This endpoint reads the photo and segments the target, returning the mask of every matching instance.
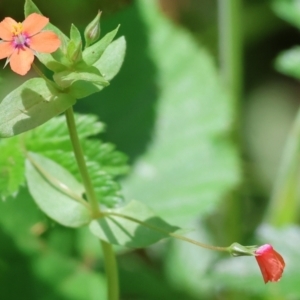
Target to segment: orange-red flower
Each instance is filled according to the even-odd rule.
[[[275,251],[271,245],[267,244],[264,245],[259,247],[255,252],[255,257],[257,261],[263,276],[264,280],[265,283],[270,282],[279,281],[282,275],[285,265],[285,263],[282,257],[279,253]]]
[[[41,31],[48,23],[49,19],[36,13],[32,13],[22,23],[18,23],[10,17],[6,17],[0,24],[0,42],[0,59],[7,58],[11,68],[15,72],[21,75],[25,75],[30,69],[34,59],[35,52],[47,53],[51,53],[57,50],[61,43],[57,35],[51,31]]]

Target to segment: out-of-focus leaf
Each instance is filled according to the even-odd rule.
[[[56,252],[48,251],[45,255],[37,257],[32,264],[32,268],[36,277],[51,286],[54,291],[64,299],[85,300],[106,299],[106,294],[105,279],[101,273],[96,273],[77,261],[70,257],[62,255]],[[50,299],[44,297],[42,294],[39,299]]]
[[[99,238],[112,244],[121,245],[134,248],[145,247],[157,242],[162,239],[169,237],[168,234],[178,230],[179,228],[168,224],[162,219],[158,217],[146,206],[140,202],[136,201],[132,201],[125,206],[126,207],[119,208],[109,211],[115,213],[144,222],[145,226],[141,224],[129,219],[114,215],[108,215],[97,220],[93,220],[89,226],[92,233]]]
[[[37,229],[42,229],[43,225],[43,216],[41,212],[37,207],[34,202],[27,189],[22,188],[18,194],[15,198],[11,199],[7,199],[7,201],[0,201],[0,225],[3,230],[12,238],[17,246],[23,253],[30,254],[36,253],[40,248],[40,243],[38,239],[39,235],[38,234]]]
[[[299,28],[300,30],[300,8],[298,0],[273,0],[272,7],[276,14],[286,21]]]
[[[208,299],[210,293],[211,293],[215,283],[210,279],[210,271],[213,264],[218,256],[217,252],[198,247],[182,241],[180,240],[173,240],[167,251],[165,261],[165,272],[169,280],[177,289],[195,297],[195,299],[202,299],[206,294]],[[194,231],[189,234],[188,237],[206,244],[213,244],[213,242],[206,230],[203,222],[199,223],[198,220],[193,225]]]
[[[278,71],[282,73],[293,77],[297,79],[300,79],[300,46],[296,46],[289,50],[287,50],[280,54],[277,58],[275,62],[275,66]]]
[[[4,199],[10,195],[14,195],[18,192],[19,188],[24,182],[25,178],[24,173],[24,155],[21,149],[21,142],[18,136],[13,138],[0,140],[0,193],[0,198]]]
[[[105,79],[109,81],[114,78],[119,71],[123,63],[125,55],[126,47],[126,41],[124,37],[122,36],[116,40],[111,43],[105,50],[99,60],[94,63],[94,66],[99,69],[102,75],[106,78]]]
[[[231,128],[233,103],[220,84],[218,72],[213,60],[203,48],[197,44],[187,32],[177,27],[164,17],[155,5],[155,1],[139,1],[139,9],[148,31],[149,54],[155,64],[160,86],[157,101],[154,110],[156,120],[154,129],[146,153],[137,160],[133,173],[123,182],[126,198],[137,198],[146,203],[170,222],[184,226],[197,216],[204,215],[212,211],[220,201],[224,195],[238,183],[240,176],[237,149],[230,140],[229,135]],[[144,85],[139,95],[141,102],[149,87]],[[122,121],[128,125],[132,122],[129,118]],[[145,120],[145,110],[139,112]],[[132,109],[146,109],[138,105]],[[148,114],[154,114],[149,108]],[[130,117],[134,112],[130,111]]]
[[[283,159],[281,163],[277,179],[274,186],[266,214],[266,221],[274,226],[281,226],[294,223],[298,218],[298,214],[297,212],[299,204],[300,195],[298,186],[300,170],[300,109],[298,113],[288,138],[284,152]]]
[[[68,227],[79,227],[91,222],[91,214],[89,209],[84,205],[78,201],[74,200],[71,196],[59,188],[57,182],[64,187],[66,187],[75,194],[79,196],[82,196],[84,192],[82,185],[73,177],[71,173],[56,163],[49,159],[37,154],[29,153],[29,156],[26,162],[26,177],[30,193],[41,210],[52,219],[61,224]]]
[[[55,116],[56,116],[65,111],[66,109],[75,104],[76,99],[67,94],[61,93],[43,79],[41,78],[34,78],[27,81],[6,96],[0,103],[0,137],[10,137],[32,129],[44,123]]]

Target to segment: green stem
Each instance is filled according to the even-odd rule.
[[[77,132],[76,127],[73,110],[72,106],[65,112],[70,138],[72,143],[73,149],[77,163],[82,179],[85,189],[86,195],[92,211],[94,218],[98,218],[101,216],[101,212],[99,206],[95,192],[89,175],[83,153]],[[108,300],[117,300],[119,292],[118,281],[118,275],[116,261],[114,252],[111,245],[105,242],[101,241],[102,248],[104,255],[104,259],[106,274],[107,276]]]
[[[240,142],[240,134],[238,130],[240,122],[239,117],[239,106],[242,90],[242,40],[240,31],[242,27],[241,20],[241,0],[219,0],[219,44],[220,66],[221,79],[232,100],[233,110],[233,139],[239,146]],[[227,229],[227,234],[225,235],[228,240],[224,240],[225,244],[231,240],[239,240],[241,233],[241,222],[240,218],[241,210],[241,203],[240,199],[241,195],[237,192],[232,192],[226,200],[224,212],[225,220],[222,226]]]
[[[136,223],[140,224],[145,227],[148,227],[149,229],[157,231],[167,236],[182,240],[189,243],[193,244],[206,249],[218,251],[228,252],[228,247],[219,247],[205,244],[191,239],[180,235],[175,233],[171,233],[165,230],[160,228],[144,222],[132,217],[128,216],[119,213],[108,211],[110,212],[104,212],[101,214],[108,216],[114,216],[129,220]]]
[[[86,164],[81,146],[77,132],[76,127],[73,110],[71,106],[65,113],[69,132],[70,138],[72,143],[73,149],[77,163],[82,179],[84,185],[87,198],[92,210],[92,214],[96,217],[100,214],[100,210],[96,195],[89,175]]]
[[[298,216],[299,200],[299,184],[300,162],[300,109],[298,113],[288,137],[287,143],[286,143],[279,171],[266,212],[265,221],[274,226],[281,226],[297,222]]]
[[[108,295],[107,299],[112,300],[118,300],[119,298],[119,286],[118,277],[117,264],[115,256],[113,250],[112,245],[104,241],[101,241],[102,251],[103,249],[104,260],[108,284],[107,289],[108,287]]]
[[[219,50],[221,79],[230,92],[236,106],[238,106],[242,90],[242,40],[240,31],[242,27],[241,20],[241,0],[219,0]]]

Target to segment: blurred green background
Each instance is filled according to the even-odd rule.
[[[35,0],[37,5],[50,21],[67,34],[72,22],[82,31],[101,9],[101,35],[121,24],[119,35],[124,35],[127,42],[125,61],[121,71],[104,91],[79,101],[75,106],[76,112],[97,114],[107,126],[106,133],[99,138],[113,143],[128,156],[132,169],[128,176],[120,179],[126,200],[135,199],[146,203],[169,222],[187,229],[187,235],[200,241],[222,246],[236,241],[246,245],[270,243],[284,256],[287,266],[282,279],[279,283],[264,284],[259,270],[253,258],[230,258],[178,241],[167,240],[145,249],[133,250],[117,248],[122,299],[191,299],[274,299],[300,299],[299,276],[300,262],[298,252],[300,244],[298,208],[299,198],[297,186],[298,173],[297,128],[289,140],[288,149],[283,152],[299,106],[299,82],[274,70],[274,61],[281,52],[299,43],[300,1],[284,0],[268,1],[244,0],[241,13],[241,28],[243,39],[243,94],[238,103],[233,101],[231,92],[222,87],[218,72],[218,1],[204,0],[162,0],[157,2],[149,0],[77,0],[51,1]],[[76,231],[64,228],[47,219],[36,207],[24,186],[17,196],[0,203],[0,299],[48,300],[88,300],[105,299],[105,278],[99,243],[84,228]],[[9,16],[19,21],[23,21],[23,0],[1,0],[0,5],[0,18]],[[7,66],[0,74],[0,99],[25,79],[13,74]],[[289,183],[294,180],[296,185],[289,190]]]

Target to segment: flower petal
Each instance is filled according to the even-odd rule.
[[[57,50],[59,47],[61,43],[57,35],[54,33],[50,31],[43,31],[45,32],[41,32],[34,36],[30,38],[30,40],[29,44],[30,48],[38,52],[45,53],[51,53]]]
[[[266,283],[270,281],[273,282],[279,281],[282,276],[282,274],[284,270],[285,264],[284,260],[280,254],[274,250],[272,246],[268,244],[267,244],[258,248],[255,253],[256,255],[255,257],[257,261],[264,279],[265,284]]]
[[[10,58],[10,66],[12,70],[16,73],[20,75],[24,75],[30,70],[31,66],[32,63],[34,59],[34,56],[33,51],[26,47],[22,49],[17,49],[15,50]]]
[[[22,24],[23,26],[23,32],[30,36],[34,35],[39,32],[49,23],[49,19],[41,15],[36,13],[32,13],[24,20]]]
[[[15,50],[12,44],[10,43],[12,42],[0,42],[0,59],[1,59],[11,56],[11,55],[14,51]]]
[[[13,36],[12,32],[14,24],[15,25],[17,25],[17,22],[13,19],[9,17],[7,17],[1,22],[0,23],[0,38],[6,41],[11,41]]]

